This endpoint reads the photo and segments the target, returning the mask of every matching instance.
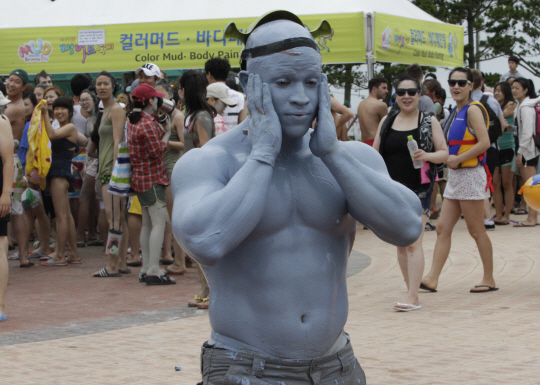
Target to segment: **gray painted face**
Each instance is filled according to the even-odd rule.
[[[247,60],[247,71],[242,71],[239,76],[243,88],[247,91],[248,73],[259,74],[262,83],[268,84],[272,99],[273,105],[279,119],[284,136],[301,137],[305,135],[315,117],[318,104],[318,94],[321,75],[321,56],[319,52],[310,47],[297,47],[286,51],[256,58]],[[254,30],[247,42],[246,49],[275,42],[291,37],[305,37],[313,39],[306,29],[295,23],[283,20],[279,20],[264,25]]]
[[[186,252],[201,264],[210,286],[210,321],[215,335],[226,337],[228,349],[246,348],[277,357],[298,358],[320,357],[328,353],[341,335],[348,314],[346,264],[359,220],[384,241],[403,247],[412,244],[421,234],[422,226],[420,201],[412,191],[391,179],[378,152],[360,142],[337,142],[326,77],[321,74],[321,55],[312,48],[300,47],[279,53],[247,60],[247,70],[239,75],[248,99],[249,118],[236,128],[211,140],[203,148],[190,150],[176,164],[172,178],[174,202],[172,221],[175,237]],[[279,20],[260,26],[250,36],[247,47],[263,45],[286,38],[310,36],[307,31],[295,23]],[[314,116],[318,118],[316,130],[308,129]],[[249,127],[248,138],[242,131]]]

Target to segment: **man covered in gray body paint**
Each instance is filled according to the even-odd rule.
[[[364,224],[383,240],[399,247],[410,246],[419,236],[422,229],[420,201],[410,189],[390,179],[383,160],[374,149],[358,142],[338,142],[331,112],[326,76],[321,73],[321,55],[313,37],[297,16],[285,11],[274,11],[257,20],[245,34],[238,31],[233,22],[227,27],[226,36],[237,38],[245,43],[241,64],[240,81],[247,94],[249,118],[234,129],[214,138],[202,148],[190,151],[176,163],[172,178],[173,194],[175,201],[172,218],[174,233],[182,248],[201,265],[211,288],[210,319],[213,332],[210,339],[203,345],[201,357],[203,384],[295,385],[300,384],[366,384],[365,375],[354,355],[348,335],[343,330],[348,314],[346,275],[347,259],[356,233],[356,220]],[[331,27],[324,20],[317,30],[323,32]],[[314,131],[309,128],[315,117],[318,123]]]

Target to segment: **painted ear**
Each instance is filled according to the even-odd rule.
[[[314,39],[322,35],[329,35],[333,34],[332,29],[328,21],[324,19],[320,21],[320,22],[315,29],[310,31],[310,32]]]
[[[229,38],[236,39],[240,41],[245,45],[249,36],[249,34],[240,32],[234,22],[230,22],[226,27],[224,33],[224,37]]]

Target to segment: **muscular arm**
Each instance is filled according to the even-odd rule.
[[[281,146],[281,126],[272,104],[269,88],[266,84],[262,85],[258,76],[249,74],[248,94],[253,96],[249,101],[252,114],[249,119],[241,124],[241,129],[249,125],[249,145],[244,142],[245,137],[235,139],[237,147],[250,146],[246,149],[250,153],[243,165],[236,171],[238,161],[225,150],[212,145],[190,151],[177,162],[172,175],[172,187],[174,199],[182,204],[175,204],[173,208],[172,223],[175,237],[187,253],[203,265],[212,266],[233,250],[252,232],[262,216],[273,172],[273,165]],[[255,111],[262,109],[261,113]]]
[[[330,110],[330,106],[326,76],[323,75],[321,84],[319,88],[319,104],[318,127],[313,133],[310,142],[310,148],[315,156],[319,157],[333,175],[345,195],[350,213],[354,218],[369,228],[381,239],[399,247],[404,247],[416,242],[422,231],[421,204],[415,193],[403,185],[391,179],[381,156],[373,149],[366,145],[355,142],[338,142],[333,133],[333,122]]]
[[[369,228],[381,239],[399,247],[405,247],[415,242],[418,238],[422,230],[421,208],[420,202],[415,193],[403,185],[392,180],[389,176],[384,162],[379,154],[373,149],[366,145],[355,142],[344,142],[335,147],[336,148],[321,159],[328,168],[344,192],[351,215],[357,220]]]
[[[227,176],[234,167],[233,159],[214,147],[204,147],[191,150],[180,159],[174,169],[172,177],[172,185],[174,200],[183,204],[175,204],[173,208],[172,222],[174,234],[179,243],[185,251],[203,265],[208,266],[213,265],[239,245],[253,230],[262,216],[273,171],[273,166],[255,159],[253,153],[231,179],[227,181]]]

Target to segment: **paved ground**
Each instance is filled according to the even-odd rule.
[[[540,227],[515,229],[507,225],[489,233],[494,245],[496,278],[500,291],[486,294],[470,294],[468,289],[481,279],[482,269],[475,245],[467,233],[464,222],[460,220],[454,234],[452,251],[440,281],[439,293],[421,294],[422,310],[408,313],[393,312],[392,305],[403,297],[405,288],[397,262],[394,248],[381,242],[369,231],[358,230],[354,251],[370,256],[371,260],[356,252],[351,258],[352,274],[348,279],[350,310],[346,331],[350,334],[355,352],[367,375],[369,384],[514,384],[525,385],[540,384],[540,268],[539,243]],[[7,303],[9,320],[0,324],[0,384],[194,384],[200,380],[199,348],[210,332],[208,317],[204,311],[191,312],[184,306],[197,288],[195,269],[190,269],[179,285],[162,288],[147,288],[129,276],[118,279],[89,279],[89,274],[104,261],[102,256],[92,256],[82,267],[50,268],[39,267],[22,272],[13,261]],[[429,268],[436,235],[430,231],[424,238],[427,268]]]

